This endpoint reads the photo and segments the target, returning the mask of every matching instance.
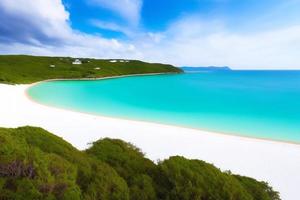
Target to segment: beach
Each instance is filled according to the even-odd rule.
[[[120,119],[98,116],[65,110],[41,105],[30,100],[26,95],[26,89],[32,85],[10,85],[0,84],[0,127],[12,128],[27,125],[41,127],[61,137],[80,150],[86,149],[92,142],[105,137],[122,139],[135,145],[141,149],[149,159],[156,161],[164,159],[174,155],[180,155],[192,159],[199,159],[213,164],[223,170],[229,170],[233,173],[255,178],[259,180],[268,182],[274,189],[280,192],[282,199],[287,200],[299,200],[300,171],[300,145],[296,144],[242,137],[235,136],[173,126],[144,122]]]

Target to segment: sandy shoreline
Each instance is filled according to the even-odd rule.
[[[174,75],[179,74],[181,73],[173,72],[162,72],[160,73],[152,73],[134,74],[120,75],[110,76],[95,78],[61,78],[49,79],[41,81],[36,82],[31,84],[22,84],[24,85],[28,85],[28,87],[30,87],[34,85],[38,84],[42,82],[60,81],[93,81],[100,80],[111,79],[122,78],[138,76],[144,76],[161,75]],[[17,83],[16,85],[18,85]]]
[[[168,124],[152,122],[144,120],[126,119],[127,118],[115,117],[111,117],[102,115],[101,117],[106,118],[120,120],[124,121],[128,121],[128,123],[133,122],[131,121],[153,124],[163,126],[170,126],[179,128],[183,128],[191,130],[199,131],[203,133],[206,133],[218,135],[232,136],[236,137],[247,138],[253,140],[266,141],[280,143],[286,143],[288,144],[299,145],[300,148],[300,144],[299,142],[287,141],[265,138],[253,137],[249,136],[223,132],[218,132],[202,129],[193,128],[189,127],[173,125],[168,125]],[[28,85],[28,86],[24,92],[24,95],[31,101],[36,104],[50,108],[54,108],[59,110],[68,111],[79,113],[87,115],[91,115],[97,117],[99,117],[99,115],[92,113],[74,110],[70,109],[66,109],[53,106],[49,106],[38,102],[33,99],[32,98],[28,93],[28,91],[31,87],[35,85],[43,82],[60,81],[64,81],[77,80],[75,79],[69,79],[65,80],[61,79],[52,79],[50,80],[42,81],[32,84]],[[117,78],[121,78],[131,76],[136,76],[134,75],[126,75],[122,76],[114,77],[98,78],[94,80],[99,80]],[[164,75],[160,73],[156,74],[148,74],[151,75]],[[92,79],[82,79],[84,80],[90,80]],[[137,75],[140,76],[144,76],[142,75]]]
[[[140,120],[135,120],[117,117],[111,117],[102,115],[104,116],[101,117],[107,118],[121,120],[130,122],[134,121],[139,122],[143,122],[148,123],[165,126],[169,126],[181,128],[186,128],[186,129],[199,131],[211,134],[216,134],[230,136],[240,137],[245,138],[265,141],[269,141],[281,143],[285,143],[297,145],[300,147],[300,143],[299,142],[287,141],[263,138],[246,136],[232,133],[218,132],[214,132],[207,130],[188,127],[172,125],[167,125],[169,124],[151,122]],[[31,98],[32,97],[28,94],[28,90],[33,86],[43,82],[60,81],[70,81],[75,80],[84,81],[89,80],[87,81],[102,80],[108,79],[123,78],[135,76],[145,76],[158,75],[162,75],[175,74],[173,73],[150,73],[148,74],[142,74],[124,75],[109,77],[98,78],[92,79],[87,78],[79,79],[51,79],[43,81],[40,81],[32,84],[28,84],[26,85],[27,87],[25,91],[24,90],[24,95],[31,101],[36,104],[38,104],[42,106],[53,108],[55,106],[49,106],[38,102]],[[92,113],[85,112],[67,109],[55,107],[55,108],[60,110],[69,111],[90,115],[97,117],[99,116],[99,115]]]
[[[300,185],[300,145],[250,138],[240,137],[166,125],[97,116],[44,106],[33,102],[25,96],[26,89],[31,85],[8,85],[0,84],[0,127],[15,127],[27,125],[38,126],[46,129],[54,133],[63,138],[79,149],[84,149],[88,147],[88,143],[104,137],[117,138],[133,143],[142,149],[150,159],[154,160],[163,159],[173,155],[181,155],[190,158],[197,158],[214,164],[224,170],[230,170],[235,173],[252,177],[261,180],[269,182],[273,187],[281,193],[282,199],[293,200],[298,200],[298,185]]]

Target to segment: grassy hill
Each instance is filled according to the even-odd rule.
[[[222,172],[214,166],[199,160],[189,160],[178,156],[172,157],[157,164],[146,158],[138,148],[121,140],[105,139],[94,142],[90,148],[85,151],[79,151],[60,138],[40,128],[28,127],[23,127],[15,129],[0,128],[0,199],[14,199],[18,200],[41,199],[53,200],[57,199],[74,200],[78,199],[91,200],[154,200],[158,199],[165,200],[276,200],[280,199],[277,193],[266,183],[257,181],[251,178],[239,176],[226,172]]]
[[[48,79],[73,78],[97,78],[111,76],[135,74],[154,73],[181,73],[182,70],[171,65],[144,62],[135,60],[114,60],[117,62],[109,62],[112,60],[87,59],[89,58],[81,59],[82,63],[81,65],[73,65],[72,62],[76,59],[68,57],[43,57],[19,55],[0,55],[0,83],[19,84],[31,83]]]

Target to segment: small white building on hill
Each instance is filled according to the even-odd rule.
[[[83,63],[78,59],[74,59],[76,60],[72,62],[72,64],[77,65],[79,65]]]

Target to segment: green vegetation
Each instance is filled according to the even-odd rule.
[[[119,60],[116,62],[110,62],[110,60],[88,59],[80,59],[83,63],[77,66],[71,63],[76,59],[68,57],[41,57],[35,56],[13,55],[0,55],[0,82],[5,83],[14,84],[33,83],[39,81],[50,79],[93,78],[97,78],[122,75],[152,73],[182,73],[181,69],[169,65],[153,63],[146,63],[141,61],[131,60],[127,62]]]
[[[140,150],[132,145],[120,140],[104,139],[97,141],[86,151],[79,151],[60,138],[40,128],[28,127],[13,129],[0,128],[0,199],[15,199],[19,200],[36,199],[45,199],[50,200],[59,199],[74,200],[78,199],[91,200],[95,199],[106,200],[150,200],[154,199],[169,200],[280,200],[277,193],[266,183],[257,181],[253,179],[222,172],[212,165],[198,160],[190,160],[176,156],[155,164],[150,160],[144,157]]]

